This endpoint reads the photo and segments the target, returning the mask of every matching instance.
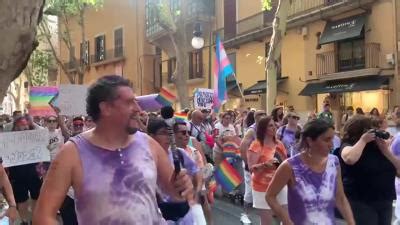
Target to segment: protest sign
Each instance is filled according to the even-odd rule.
[[[40,129],[36,130],[32,130],[0,133],[0,155],[3,160],[3,166],[8,167],[33,163],[50,161],[50,153],[47,147],[49,140],[49,135],[47,129]]]
[[[39,87],[30,87],[29,96],[29,100],[30,104],[29,113],[32,116],[46,116],[55,115],[55,113],[51,106],[50,107],[49,102],[58,92],[58,88],[53,86],[43,86]]]
[[[213,99],[214,91],[211,89],[198,88],[195,92],[194,95],[194,108],[197,109],[211,109],[213,105]]]
[[[60,85],[59,90],[58,102],[57,103],[62,115],[71,116],[82,115],[86,115],[86,102],[87,90],[87,86],[83,85]]]

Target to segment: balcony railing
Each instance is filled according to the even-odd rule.
[[[272,23],[275,16],[276,8],[277,7],[273,7],[270,11],[264,11],[243,19],[236,22],[236,34],[226,34],[224,28],[216,29],[215,33],[220,35],[221,39],[226,41],[238,36],[240,36],[257,30],[261,30],[261,28],[272,26]],[[343,3],[350,0],[296,0],[298,1],[293,1],[288,14],[289,19],[315,10],[321,8],[329,6],[336,4]],[[230,35],[226,37],[225,35]]]
[[[98,63],[110,61],[117,60],[124,58],[125,54],[125,48],[123,47],[119,48],[117,48],[108,50],[106,51],[102,54],[101,53],[95,54],[90,56],[90,63]]]
[[[321,53],[316,55],[316,73],[319,78],[325,75],[341,72],[361,69],[374,68],[380,68],[380,44],[376,43],[367,43],[364,47],[364,53],[362,57],[351,57],[345,60],[339,58],[338,52],[332,51]]]

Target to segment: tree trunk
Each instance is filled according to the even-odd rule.
[[[279,0],[279,2],[275,16],[273,24],[273,34],[270,41],[270,47],[266,65],[267,74],[266,75],[267,86],[266,88],[267,92],[266,101],[266,111],[271,112],[276,102],[277,90],[277,66],[276,66],[281,55],[282,40],[284,35],[285,35],[287,22],[288,11],[289,11],[292,0]]]
[[[31,54],[38,44],[36,37],[36,28],[41,19],[42,14],[43,12],[44,0],[0,0],[0,57],[0,102],[2,102],[6,94],[9,84],[21,74],[27,64]]]
[[[181,32],[177,31],[174,35],[170,34],[170,38],[174,46],[176,55],[176,68],[174,72],[174,82],[177,90],[177,94],[178,96],[181,109],[187,108],[191,107],[190,106],[188,95],[188,88],[187,86],[189,62],[186,56],[187,53],[186,48],[184,45],[180,46],[177,45],[177,43],[185,43],[184,36]]]

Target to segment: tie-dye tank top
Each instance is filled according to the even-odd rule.
[[[291,220],[297,225],[317,225],[321,224],[328,225],[334,225],[335,223],[334,211],[335,205],[336,187],[337,169],[339,165],[339,162],[337,157],[333,155],[329,155],[325,171],[322,173],[318,173],[311,170],[301,159],[300,154],[298,154],[288,160],[288,161],[292,168],[295,179],[295,185],[288,188],[288,209]]]
[[[144,224],[155,225],[165,224],[159,211],[156,199],[157,175],[156,166],[149,148],[148,139],[144,133],[137,132],[133,142],[126,147],[117,151],[110,151],[94,145],[80,135],[71,139],[77,147],[81,160],[83,172],[83,180],[80,192],[75,194],[76,207],[77,215],[79,224],[90,225],[140,225]]]

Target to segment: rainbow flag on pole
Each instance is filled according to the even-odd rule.
[[[231,76],[234,76],[234,72],[233,68],[225,51],[223,44],[220,39],[218,34],[216,37],[216,55],[214,63],[214,103],[213,105],[214,111],[218,112],[221,106],[227,99],[227,94],[226,79]]]
[[[162,105],[165,106],[171,106],[176,100],[176,96],[172,94],[172,93],[167,90],[163,88],[161,88],[160,93],[159,92],[158,96],[154,99]]]
[[[46,116],[55,115],[55,113],[51,106],[50,107],[49,103],[58,92],[58,88],[54,86],[43,86],[39,87],[31,87],[29,93],[29,99],[30,103],[29,114],[33,116]]]
[[[187,118],[187,114],[185,113],[174,113],[174,116],[177,121],[182,121],[184,122],[188,120]]]
[[[242,181],[242,179],[237,171],[230,165],[226,159],[224,159],[220,164],[217,169],[214,173],[215,178],[217,182],[218,183],[228,192],[230,192],[234,190],[237,186],[239,186]]]

